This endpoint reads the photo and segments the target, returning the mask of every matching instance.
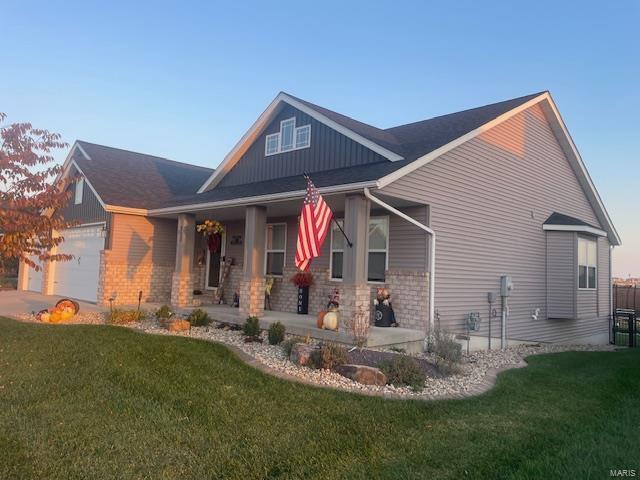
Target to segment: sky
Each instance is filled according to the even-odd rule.
[[[614,250],[614,276],[640,276],[640,168],[639,163],[640,109],[640,2],[633,0],[600,1],[404,2],[315,1],[311,2],[124,2],[0,0],[3,52],[0,61],[0,108],[10,122],[23,121],[61,133],[68,143],[80,139],[215,168],[279,91],[284,91],[382,128],[550,89],[624,243]]]

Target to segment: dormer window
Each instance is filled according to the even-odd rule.
[[[296,128],[296,118],[293,117],[280,122],[280,131],[276,133],[267,135],[265,139],[265,155],[267,156],[289,151],[310,147],[311,125],[304,125]]]

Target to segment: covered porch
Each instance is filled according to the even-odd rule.
[[[288,280],[297,270],[294,263],[299,215],[302,199],[285,198],[260,204],[232,205],[225,207],[199,206],[167,216],[177,219],[177,237],[175,270],[172,277],[171,302],[175,308],[205,308],[214,320],[242,324],[248,316],[260,317],[264,329],[276,320],[286,325],[288,333],[344,343],[352,343],[351,335],[344,323],[363,311],[371,323],[368,346],[403,345],[422,342],[427,333],[429,305],[429,242],[424,232],[404,219],[372,205],[362,193],[343,193],[324,196],[352,244],[348,246],[339,230],[333,225],[319,255],[312,263],[313,284],[310,288],[308,315],[297,315],[297,287]],[[375,328],[373,300],[379,287],[389,288],[399,328]],[[337,332],[316,328],[316,314],[326,308],[329,295],[339,293],[341,326]],[[428,222],[428,206],[386,196],[386,201],[421,223]],[[202,234],[196,232],[196,226],[206,220],[216,220],[225,227],[220,243],[212,249]],[[239,298],[239,308],[230,307],[235,298]],[[265,295],[268,285],[272,285],[268,302]]]

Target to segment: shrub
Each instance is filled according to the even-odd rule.
[[[268,340],[270,345],[275,345],[279,344],[284,340],[285,332],[285,327],[281,322],[276,322],[271,324],[268,330]]]
[[[410,386],[415,392],[423,389],[426,379],[426,375],[424,371],[416,360],[410,357],[403,355],[398,355],[393,360],[381,362],[377,367],[387,375],[387,382],[395,386]]]
[[[255,337],[260,335],[260,330],[259,321],[258,317],[253,316],[248,317],[243,326],[243,332],[245,336],[251,337]]]
[[[346,348],[338,344],[327,343],[321,345],[319,349],[312,351],[310,357],[309,366],[312,368],[333,370],[337,366],[345,364],[349,362],[349,356]]]
[[[344,365],[345,363],[349,363],[349,355],[346,348],[341,345],[338,345],[334,343],[328,343],[323,345],[320,349],[322,353],[322,368],[327,368],[331,371],[339,365]]]
[[[460,372],[460,362],[462,358],[462,347],[455,339],[454,335],[450,334],[438,329],[436,329],[429,339],[428,344],[428,351],[436,356],[435,363],[440,372],[446,375],[454,374]]]
[[[192,326],[196,327],[197,326],[207,326],[212,322],[207,312],[201,309],[196,309],[191,312],[188,318],[188,320]]]
[[[132,323],[137,322],[147,317],[145,311],[129,310],[114,308],[107,313],[106,318],[106,323],[114,325],[124,325]]]
[[[165,320],[171,317],[172,313],[171,308],[167,305],[162,305],[156,312],[155,314],[158,319]]]
[[[294,345],[298,343],[301,343],[299,338],[291,338],[284,340],[280,345],[283,349],[285,355],[289,358]]]

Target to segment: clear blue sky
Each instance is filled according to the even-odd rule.
[[[81,139],[214,167],[281,89],[377,126],[387,127],[543,90],[551,90],[625,244],[615,253],[614,274],[640,276],[639,167],[640,49],[640,2],[619,0],[611,2],[506,1],[502,2],[269,2],[155,2],[42,2],[0,0],[3,45],[0,63],[0,110],[8,113],[10,121],[27,121],[63,134],[68,143]]]

